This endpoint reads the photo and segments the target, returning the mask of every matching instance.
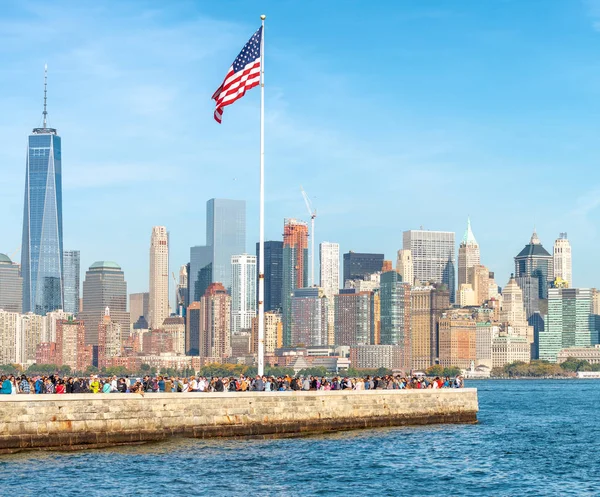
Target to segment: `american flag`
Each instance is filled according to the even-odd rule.
[[[222,123],[223,108],[244,96],[247,90],[259,85],[260,81],[261,53],[262,25],[248,41],[234,61],[227,74],[223,82],[211,98],[216,101],[216,107],[214,113],[214,118],[218,123]]]

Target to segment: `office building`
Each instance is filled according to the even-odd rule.
[[[383,368],[393,370],[401,370],[408,375],[410,371],[404,367],[404,350],[402,346],[394,345],[357,345],[350,347],[350,360],[352,368],[361,369],[374,369]]]
[[[20,331],[21,321],[21,314],[16,312],[11,312],[0,309],[0,364],[4,365],[9,364],[13,364],[18,362],[18,352],[21,347],[21,335]]]
[[[523,292],[512,274],[511,277],[503,289],[502,295],[503,296],[499,319],[501,323],[511,326],[514,335],[518,335],[527,339],[529,343],[533,343],[534,339],[534,332],[533,327],[529,326],[526,315],[523,296]]]
[[[436,289],[432,286],[426,286],[422,287],[413,287],[411,290],[411,346],[412,369],[424,370],[432,365],[431,355],[432,341],[432,336],[435,330],[437,324],[433,318],[433,296]]]
[[[56,129],[47,126],[46,98],[46,83],[45,81],[44,96],[43,127],[34,129],[29,137],[27,150],[22,243],[21,252],[21,268],[23,280],[23,312],[32,312],[42,315],[54,310],[63,308],[63,269],[62,265],[63,247],[61,140]]]
[[[117,263],[108,261],[98,261],[91,265],[85,276],[83,284],[83,309],[79,317],[84,320],[86,331],[86,345],[98,345],[98,331],[107,307],[109,308],[112,320],[119,323],[124,339],[129,336],[130,315],[127,311],[127,284],[124,278],[124,274],[120,267]]]
[[[451,302],[455,301],[456,294],[455,275],[455,234],[451,232],[418,230],[403,231],[403,249],[411,251],[414,271],[414,278],[423,284],[428,283],[436,283],[446,285],[450,293]]]
[[[212,281],[213,275],[212,248],[209,246],[195,246],[190,248],[190,269],[188,275],[188,302],[190,303],[199,301]]]
[[[527,338],[511,332],[509,327],[505,332],[501,332],[498,336],[493,337],[492,342],[492,368],[501,368],[507,365],[518,361],[528,363],[530,362],[530,344]]]
[[[291,302],[292,312],[291,316],[292,320],[291,326],[292,332],[292,346],[316,346],[327,345],[328,337],[328,300],[323,290],[318,287],[313,287],[309,288],[303,288],[294,290]]]
[[[222,284],[218,283],[212,283],[207,289],[200,302],[199,351],[199,357],[219,362],[223,361],[231,356],[230,326],[231,298]]]
[[[335,301],[334,296],[340,291],[340,256],[339,243],[323,242],[319,245],[320,253],[320,285],[328,299],[329,307],[327,341],[329,345],[335,344],[335,331],[334,327],[335,319]]]
[[[592,313],[593,309],[593,294],[592,289],[556,288],[550,288],[548,295],[548,312],[544,330],[539,335],[539,358],[556,363],[558,354],[561,349],[573,347],[591,347],[599,343],[597,321]]]
[[[479,306],[488,300],[494,297],[497,293],[497,286],[494,281],[494,273],[491,273],[486,266],[478,264],[468,268],[467,273],[467,280],[473,289],[475,304]]]
[[[274,355],[276,349],[283,347],[283,330],[281,314],[273,312],[265,312],[264,316],[265,320],[264,329],[264,349],[265,355]],[[255,317],[252,321],[251,351],[254,355],[258,353],[258,317]]]
[[[186,325],[183,317],[178,316],[176,317],[169,317],[164,320],[162,328],[171,338],[172,342],[172,351],[178,354],[185,354],[186,350]]]
[[[28,313],[20,316],[20,336],[17,340],[18,345],[17,352],[17,364],[32,364],[36,362],[36,349],[39,344],[46,341],[46,317],[32,313]]]
[[[0,310],[11,312],[21,313],[23,304],[23,280],[20,274],[20,268],[18,264],[14,264],[8,256],[0,253]]]
[[[370,345],[375,343],[375,322],[380,320],[376,317],[375,300],[379,301],[379,296],[375,292],[365,291],[359,292],[354,289],[341,289],[338,294],[334,296],[335,306],[335,319],[334,323],[335,337],[334,341],[335,345],[342,346]]]
[[[455,366],[463,369],[467,369],[471,367],[471,363],[476,361],[476,343],[477,329],[476,322],[469,312],[459,312],[458,310],[445,312],[439,320],[439,364],[445,367]]]
[[[282,315],[283,323],[283,336],[284,346],[292,346],[292,325],[291,321],[292,309],[292,298],[294,290],[305,287],[308,281],[308,227],[307,223],[293,219],[285,219],[284,224],[283,253],[282,303],[283,311]]]
[[[548,296],[548,289],[553,279],[554,272],[553,265],[553,256],[545,250],[540,241],[536,231],[534,229],[530,242],[515,258],[515,277],[518,278],[530,276],[538,279],[538,293],[539,299],[546,299]]]
[[[152,228],[149,259],[150,260],[149,275],[149,326],[154,329],[161,327],[165,318],[169,317],[169,237],[165,226],[156,226]]]
[[[256,267],[257,263],[256,256],[247,254],[235,255],[231,257],[231,271],[232,275],[231,294],[231,332],[236,334],[243,330],[247,331],[251,329],[252,320],[256,315],[257,296]]]
[[[107,306],[103,317],[99,324],[98,333],[98,367],[100,368],[105,367],[110,359],[121,355],[122,347],[122,328],[120,323],[111,319],[110,310]]]
[[[396,270],[401,277],[403,282],[408,283],[414,286],[414,270],[413,265],[412,254],[410,249],[402,249],[397,251],[397,259]]]
[[[469,269],[474,267],[480,265],[480,248],[473,234],[471,227],[470,218],[467,219],[467,228],[459,247],[458,256],[458,275],[457,286],[460,290],[462,284],[473,284],[469,277]]]
[[[80,251],[76,250],[68,250],[63,252],[63,265],[64,287],[64,306],[63,310],[75,316],[79,313],[80,305]]]
[[[188,264],[180,266],[179,276],[179,280],[176,289],[175,301],[176,307],[176,314],[179,316],[185,316],[185,311],[188,305],[188,280],[189,262]]]
[[[282,312],[283,267],[283,241],[264,241],[264,306],[265,312]],[[256,244],[257,267],[257,284],[258,282],[258,261],[260,256],[259,243]]]
[[[348,280],[364,279],[368,275],[382,271],[384,258],[384,254],[362,253],[358,253],[351,251],[343,255],[343,271],[344,283]]]
[[[201,304],[198,300],[190,304],[187,309],[186,316],[185,350],[186,355],[195,356],[199,356],[200,342],[200,334]]]
[[[410,369],[412,360],[411,355],[411,317],[410,313],[411,305],[411,285],[408,283],[403,283],[400,276],[395,270],[381,274],[380,301],[381,324],[380,335],[380,343],[383,345],[399,345],[403,347],[404,355],[402,369],[406,370]]]
[[[571,247],[566,233],[560,233],[559,238],[555,241],[554,246],[553,266],[554,272],[553,274],[554,280],[558,280],[561,284],[571,288],[573,287],[572,276],[572,260]]]
[[[86,367],[82,367],[82,354],[85,349],[85,324],[80,320],[75,320],[73,318],[66,320],[58,320],[56,324],[56,363],[59,365],[66,365],[70,367],[72,371],[84,371]]]
[[[130,319],[132,328],[142,317],[142,321],[146,323],[146,325],[143,329],[148,329],[149,311],[149,292],[144,292],[142,293],[133,293],[129,295],[129,299]]]
[[[231,257],[237,255],[246,253],[246,204],[244,200],[214,199],[207,201],[206,238],[206,245],[211,248],[212,278],[211,283],[221,282],[227,291],[231,291]]]

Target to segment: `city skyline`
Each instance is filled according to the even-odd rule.
[[[332,36],[352,43],[349,30],[330,26],[335,7],[323,8],[320,21],[312,19],[315,40],[325,48],[317,55],[301,43],[300,21],[311,9],[294,12],[284,6],[270,6],[266,54],[270,81],[266,91],[267,173],[266,240],[278,240],[283,217],[307,218],[298,186],[304,184],[319,212],[316,244],[327,239],[339,243],[341,252],[383,252],[387,260],[395,260],[402,237],[389,235],[389,225],[406,230],[425,228],[463,233],[465,219],[470,214],[485,263],[501,283],[508,280],[513,264],[512,258],[526,242],[534,225],[544,246],[550,248],[560,232],[568,232],[575,256],[573,275],[577,287],[595,287],[600,283],[600,273],[591,264],[599,236],[593,223],[600,180],[595,169],[594,91],[572,75],[586,74],[590,45],[600,42],[592,11],[586,2],[558,3],[548,7],[543,24],[524,33],[523,24],[537,13],[530,5],[518,6],[516,25],[503,16],[489,16],[484,5],[465,11],[463,3],[432,2],[429,8],[406,8],[390,16],[404,28],[387,35],[406,49],[394,53],[381,33],[374,33],[363,48],[379,55],[364,61],[374,74],[381,70],[380,57],[394,56],[402,76],[394,99],[384,98],[388,109],[378,115],[377,129],[369,132],[360,117],[351,118],[342,107],[349,106],[356,117],[375,103],[366,90],[372,82],[369,76],[345,72]],[[248,95],[231,113],[227,132],[217,129],[212,119],[210,96],[227,60],[239,49],[239,42],[259,23],[255,12],[245,5],[231,15],[228,4],[197,7],[177,2],[162,11],[143,3],[86,9],[71,5],[67,19],[41,3],[33,2],[31,11],[14,2],[7,7],[3,40],[10,41],[16,55],[7,55],[1,97],[6,113],[0,124],[5,142],[0,151],[4,174],[0,180],[0,207],[10,213],[0,251],[11,255],[20,244],[23,180],[22,153],[28,131],[41,123],[43,62],[49,62],[49,125],[58,128],[69,147],[63,162],[65,247],[80,250],[82,269],[99,260],[119,260],[133,292],[147,291],[147,231],[154,225],[166,225],[172,234],[171,273],[188,260],[189,247],[202,244],[205,227],[201,206],[180,199],[238,198],[247,200],[247,253],[258,238],[257,180],[258,146],[250,128],[257,121],[258,95]],[[508,69],[535,62],[537,51],[547,47],[546,28],[571,39],[571,43],[543,60],[553,71],[534,63],[538,76],[516,75]],[[499,203],[511,193],[515,174],[528,184],[529,190],[494,218],[479,207],[495,197]],[[353,203],[355,188],[389,195],[387,208],[360,208]],[[202,129],[204,153],[200,159],[185,148],[192,122]],[[560,183],[560,203],[547,200],[546,192],[557,186],[552,178],[568,165],[570,173]],[[425,183],[433,201],[393,186],[408,182]],[[441,85],[431,78],[434,68],[443,75],[459,61],[466,67]],[[336,88],[337,103],[303,105],[323,93]],[[155,36],[140,58],[135,36],[145,30]],[[557,104],[549,110],[546,99],[558,91],[569,103],[570,111]],[[216,44],[204,53],[194,49],[208,35]],[[94,40],[73,51],[70,40],[91,36]],[[344,17],[350,26],[361,18],[357,11],[349,8]],[[527,37],[530,49],[516,54],[515,41]],[[314,75],[300,89],[294,71]],[[176,77],[158,74],[146,63],[152,58],[152,67],[169,68]],[[166,125],[151,130],[145,125],[149,118],[163,120]],[[467,94],[472,84],[496,89]],[[487,48],[495,57],[490,67],[481,56]],[[482,189],[471,188],[491,175],[495,178]],[[479,39],[486,47],[475,50],[466,41]],[[302,62],[290,74],[289,58]],[[98,237],[98,230],[110,230],[114,237]],[[124,208],[131,212],[128,222],[120,215]],[[359,172],[374,169],[373,180]],[[418,32],[439,33],[425,40]],[[497,118],[491,123],[484,117],[492,111]],[[561,119],[560,134],[551,124]],[[157,194],[164,202],[145,201]],[[89,100],[89,87],[95,92],[94,103]],[[126,239],[126,245],[112,243],[114,239]],[[447,43],[457,31],[465,34]],[[531,135],[529,118],[537,123]],[[102,144],[115,140],[109,151]],[[119,28],[131,24],[131,33]],[[44,35],[43,54],[38,42]],[[129,102],[116,108],[114,102]]]

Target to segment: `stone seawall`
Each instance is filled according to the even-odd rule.
[[[117,394],[29,395],[0,395],[0,452],[11,452],[29,449],[57,449],[70,450],[155,441],[175,436],[202,438],[240,436],[289,436],[349,429],[440,423],[472,423],[477,421],[478,402],[476,389],[442,389],[438,390],[383,390],[369,391],[193,393]]]

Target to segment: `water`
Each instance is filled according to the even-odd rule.
[[[232,495],[291,496],[427,496],[464,495],[483,496],[600,495],[600,380],[531,380],[527,381],[507,381],[467,382],[479,389],[480,411],[478,425],[446,425],[357,431],[304,438],[271,440],[178,440],[141,446],[70,453],[26,453],[0,457],[0,496],[94,496],[105,495],[148,496]]]

